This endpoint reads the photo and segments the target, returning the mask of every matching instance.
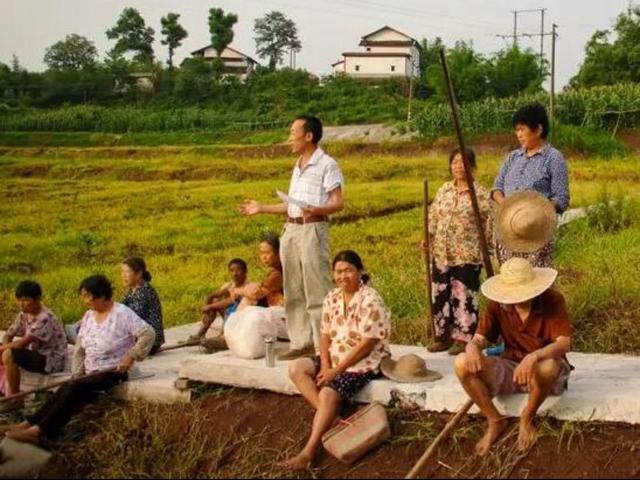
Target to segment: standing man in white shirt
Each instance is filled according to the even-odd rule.
[[[318,118],[311,116],[300,116],[291,124],[288,142],[293,152],[299,156],[293,171],[288,196],[309,206],[303,208],[285,203],[264,205],[254,200],[248,200],[240,208],[241,213],[248,215],[263,213],[288,215],[287,222],[282,236],[280,253],[283,266],[285,304],[288,334],[291,342],[289,351],[279,356],[279,360],[291,360],[307,355],[313,355],[320,349],[320,327],[323,301],[331,286],[331,276],[328,235],[328,216],[343,209],[343,175],[336,161],[328,155],[318,145],[322,137],[322,123]]]

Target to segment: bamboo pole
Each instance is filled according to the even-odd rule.
[[[428,324],[431,328],[431,336],[435,335],[435,328],[433,324],[435,316],[432,295],[432,288],[431,265],[430,251],[429,222],[428,184],[428,180],[425,178],[423,186],[424,195],[423,196],[423,211],[424,223],[423,228],[425,247],[423,250],[423,258],[425,266],[426,276],[426,292],[430,315],[430,321]],[[427,341],[429,338],[429,331],[427,331]]]
[[[429,459],[433,456],[440,443],[454,430],[465,415],[473,405],[473,401],[469,399],[463,404],[457,412],[448,422],[440,433],[425,451],[421,457],[405,478],[410,479],[415,479]]]
[[[0,402],[4,402],[23,398],[29,395],[57,388],[69,384],[77,383],[84,380],[91,379],[110,372],[116,372],[116,367],[111,369],[105,370],[63,380],[33,389],[24,391],[5,397],[0,397]]]
[[[465,173],[468,186],[469,187],[481,252],[487,276],[490,277],[494,275],[493,269],[488,251],[488,246],[481,217],[470,165],[465,152],[465,144],[460,121],[458,108],[444,49],[443,47],[439,52],[445,79],[452,118],[456,132],[459,147],[465,167]],[[455,415],[451,418],[442,431],[427,448],[424,453],[405,478],[411,479],[416,477],[420,471],[426,464],[434,454],[442,441],[455,429],[461,420],[473,405],[473,401],[469,399],[460,408]]]
[[[166,346],[162,346],[162,347],[158,349],[157,353],[174,350],[177,349],[199,345],[200,343],[199,341],[195,341],[189,342],[191,341],[185,341],[183,342],[179,342],[175,344],[171,344]]]

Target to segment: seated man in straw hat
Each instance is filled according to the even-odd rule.
[[[455,371],[463,387],[488,420],[488,427],[485,434],[476,446],[476,454],[485,455],[507,426],[507,421],[497,410],[492,401],[493,396],[529,392],[527,404],[520,417],[518,449],[523,452],[532,446],[537,435],[533,422],[537,410],[549,395],[560,395],[565,388],[572,368],[565,357],[570,350],[571,328],[563,295],[552,287],[558,272],[550,268],[534,268],[523,258],[512,258],[503,264],[500,274],[485,281],[481,288],[483,294],[489,299],[485,313],[471,342],[467,344],[465,353],[460,354],[455,360]],[[481,352],[487,341],[495,342],[500,335],[505,341],[505,350],[501,357],[484,357]]]

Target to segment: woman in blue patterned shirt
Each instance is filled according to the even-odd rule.
[[[555,205],[557,213],[561,214],[567,209],[570,199],[569,192],[567,163],[562,154],[546,142],[549,131],[549,120],[545,108],[540,104],[533,104],[522,107],[513,115],[512,123],[521,148],[511,152],[504,161],[496,178],[491,196],[499,204],[508,196],[519,191],[534,190],[545,196]],[[497,250],[498,259],[501,264],[513,256],[527,258],[535,267],[549,267],[553,263],[554,251],[554,241],[552,240],[538,251],[527,254],[511,251],[498,243]]]
[[[137,257],[133,257],[126,260],[122,263],[121,277],[127,290],[124,297],[121,302],[132,310],[141,318],[153,328],[156,334],[156,339],[150,354],[154,355],[165,341],[161,304],[157,293],[151,284],[151,275],[147,268],[143,259]]]

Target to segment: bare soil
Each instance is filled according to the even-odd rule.
[[[540,420],[540,438],[531,450],[523,455],[514,451],[518,425],[515,420],[487,458],[479,459],[471,453],[482,432],[484,422],[479,418],[466,418],[452,438],[443,443],[437,456],[421,473],[422,478],[640,478],[640,425],[608,423],[574,423]],[[185,423],[197,418],[206,423],[204,431],[235,438],[246,438],[253,450],[237,446],[230,449],[217,462],[213,477],[222,478],[244,475],[234,469],[234,464],[246,462],[249,452],[254,451],[255,462],[259,463],[256,475],[267,477],[292,476],[279,468],[276,462],[300,450],[309,433],[313,414],[301,397],[291,397],[265,392],[229,389],[224,394],[203,398],[196,403],[194,414],[185,415],[183,406],[176,405],[167,407],[164,421],[176,424],[175,435],[182,436],[190,429]],[[390,440],[353,465],[344,465],[323,452],[311,471],[299,477],[328,478],[403,478],[422,454],[432,439],[442,428],[451,415],[411,411],[396,408],[388,410],[394,434]],[[82,458],[82,448],[77,448],[72,461],[60,455],[46,476],[65,477],[100,476],[95,465],[87,466],[87,459]],[[350,406],[345,409],[343,416],[352,413],[358,407]],[[169,443],[180,439],[165,439]],[[194,477],[203,474],[193,471]]]

